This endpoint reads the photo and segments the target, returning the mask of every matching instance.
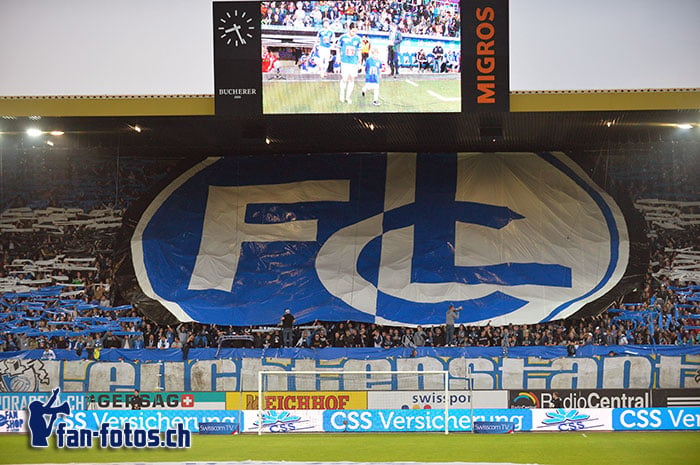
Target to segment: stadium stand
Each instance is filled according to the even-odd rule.
[[[174,162],[148,159],[120,159],[118,172],[111,174],[116,161],[108,159],[64,163],[40,157],[31,164],[25,160],[10,166],[13,197],[4,205],[0,220],[0,329],[3,334],[0,351],[37,350],[31,354],[40,359],[46,349],[56,349],[59,360],[70,350],[79,358],[99,359],[101,349],[181,349],[186,357],[189,349],[230,347],[273,348],[282,347],[281,327],[223,327],[193,323],[163,326],[144,318],[129,302],[117,302],[111,254],[124,209],[171,169]],[[618,179],[613,169],[610,177],[644,217],[651,251],[647,273],[638,290],[600,316],[538,324],[479,327],[460,325],[456,328],[454,345],[462,347],[501,347],[505,355],[511,347],[546,346],[567,346],[574,352],[580,346],[659,345],[700,345],[700,251],[696,250],[700,217],[692,189],[675,194],[674,200],[650,199],[626,171],[627,179]],[[319,349],[327,347],[342,348],[374,347],[389,348],[439,347],[447,345],[444,326],[410,328],[385,326],[350,321],[344,322],[317,321],[312,324],[295,327],[295,346]],[[54,173],[42,180],[42,172]]]
[[[379,0],[369,1],[329,1],[264,2],[261,8],[263,25],[295,27],[296,29],[305,28],[318,28],[324,19],[328,19],[338,27],[350,21],[357,23],[359,31],[389,31],[389,23],[397,23],[399,30],[403,33],[449,37],[458,37],[460,32],[460,14],[454,12],[454,7],[457,2],[447,0],[424,2],[405,0],[392,2]]]

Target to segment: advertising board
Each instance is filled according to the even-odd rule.
[[[225,410],[225,393],[221,392],[140,392],[142,409],[186,409],[209,410]],[[131,409],[132,392],[104,392],[102,393],[86,393],[86,409]]]
[[[221,410],[225,409],[226,394],[222,392],[140,392],[142,409],[160,409]],[[125,392],[94,392],[62,393],[62,399],[69,405],[72,410],[121,409],[131,409],[131,400],[133,396],[133,391]],[[0,410],[24,410],[31,401],[46,402],[51,394],[47,392],[19,393],[0,393]]]
[[[182,424],[183,428],[191,432],[199,432],[199,423],[241,423],[240,412],[221,410],[159,410],[137,411],[115,410],[83,410],[74,412],[69,416],[57,419],[55,424],[66,423],[66,428],[88,429],[94,431],[98,431],[103,423],[113,428],[121,428],[128,423],[134,428],[149,429],[158,429],[162,431],[175,428],[178,424]]]
[[[120,410],[72,411],[70,415],[56,419],[56,428],[62,423],[64,429],[77,429],[97,431],[105,424],[112,429],[138,428],[164,431],[177,428],[201,434],[215,434],[256,433],[260,430],[266,434],[316,432],[445,432],[445,410],[433,409],[403,409],[392,410],[272,410],[260,412],[256,410],[235,411],[227,410],[151,410],[136,412]],[[487,432],[510,430],[510,423],[514,432],[542,431],[563,432],[654,430],[700,430],[700,407],[682,408],[568,409],[473,409],[455,409],[450,411],[446,422],[450,432],[470,432],[476,424],[486,425]],[[26,410],[15,411],[0,410],[0,432],[28,433]],[[262,418],[262,428],[258,427]],[[204,425],[204,431],[199,430]]]
[[[243,432],[250,433],[256,433],[260,430],[264,433],[290,433],[313,432],[324,432],[324,411],[318,410],[296,410],[292,411],[282,410],[270,410],[262,412],[247,410],[243,412]],[[259,426],[262,421],[262,427]]]
[[[608,431],[613,431],[612,413],[612,409],[572,409],[561,408],[557,409],[532,409],[532,431],[587,431],[591,430]]]
[[[444,432],[446,419],[444,410],[430,409],[405,409],[401,410],[329,411],[323,412],[323,430],[330,432]],[[471,431],[473,421],[506,422],[513,422],[515,431],[528,431],[532,429],[531,411],[525,410],[501,409],[475,409],[472,417],[472,411],[465,409],[455,409],[449,411],[447,419],[449,431],[462,432]]]
[[[690,388],[686,389],[656,389],[652,390],[652,407],[700,407],[700,389],[695,389]],[[646,405],[644,406],[634,406],[637,407],[650,407]]]
[[[615,431],[634,430],[696,430],[700,429],[700,408],[690,407],[688,408],[667,408],[635,409],[614,409],[612,412],[612,425]]]
[[[512,408],[537,408],[550,409],[558,407],[554,401],[555,393],[561,401],[561,407],[570,409],[605,408],[640,408],[652,406],[652,391],[648,389],[602,389],[597,390],[587,389],[572,390],[568,389],[552,389],[548,390],[510,390],[508,405]]]
[[[368,391],[367,396],[367,409],[445,409],[445,391]],[[472,408],[493,408],[497,409],[508,408],[508,391],[486,390],[476,390],[471,392],[467,391],[449,391],[448,396],[449,408],[467,409]]]
[[[328,410],[361,409],[368,408],[367,401],[367,392],[349,391],[299,391],[289,392],[276,391],[264,393],[265,403],[262,408],[266,410]],[[226,410],[258,410],[258,392],[226,392]]]

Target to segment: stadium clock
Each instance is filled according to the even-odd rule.
[[[239,11],[235,8],[232,13],[226,12],[218,18],[216,29],[218,37],[227,45],[232,45],[236,47],[241,46],[245,46],[248,42],[247,38],[252,40],[253,36],[251,33],[255,28],[253,24],[253,17],[246,17],[246,12],[244,11],[239,15]]]

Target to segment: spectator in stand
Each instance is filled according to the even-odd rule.
[[[170,348],[170,344],[167,339],[165,335],[161,335],[156,347],[158,349],[168,349]]]
[[[318,349],[327,347],[327,342],[324,337],[322,339],[320,332],[319,334],[318,332],[314,334],[312,338],[310,347],[314,349]]]
[[[463,307],[455,308],[453,304],[450,304],[446,313],[446,329],[447,333],[446,338],[446,345],[452,345],[454,342],[455,319],[459,317],[459,313]]]
[[[426,343],[427,335],[421,325],[418,325],[415,332],[413,337],[413,341],[416,347],[422,347],[426,345]]]
[[[290,348],[294,346],[294,340],[293,329],[295,318],[292,314],[290,309],[288,307],[280,319],[280,325],[282,328],[282,333],[283,347]]]
[[[48,346],[46,346],[41,356],[41,360],[49,361],[56,360],[56,355],[54,351]]]

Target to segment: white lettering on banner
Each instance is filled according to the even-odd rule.
[[[298,371],[337,370],[380,372],[392,370],[448,370],[450,375],[450,390],[465,390],[469,388],[466,373],[468,366],[476,390],[512,389],[604,389],[609,388],[638,389],[698,387],[694,379],[700,368],[700,355],[678,356],[636,356],[567,358],[556,360],[533,358],[447,358],[427,356],[414,358],[350,359],[346,358],[331,360],[262,358],[227,358],[216,360],[190,360],[182,362],[147,362],[43,361],[42,381],[34,389],[48,393],[51,386],[58,386],[65,392],[94,392],[127,391],[137,388],[146,391],[257,391],[257,372],[261,370]],[[345,377],[342,390],[441,390],[433,384],[435,377],[424,376],[420,386],[421,379],[397,377],[393,383],[387,383],[386,377],[372,376],[364,379]],[[322,387],[331,390],[341,389],[339,379],[326,379]],[[307,385],[308,380],[298,379],[299,388],[316,389],[316,385]],[[277,382],[273,377],[269,382]]]
[[[190,381],[191,385],[190,390],[195,391],[237,391],[240,387],[240,371],[239,366],[233,360],[201,360],[193,363],[190,369]]]
[[[363,430],[370,430],[372,426],[372,413],[367,411],[361,412],[354,411],[350,412],[336,412],[331,415],[331,424],[334,429],[339,430],[348,430],[352,431]]]
[[[658,428],[662,426],[662,410],[654,409],[652,410],[626,410],[621,413],[619,417],[621,425],[626,428],[639,428],[643,429],[650,428]]]
[[[592,358],[570,358],[550,360],[543,360],[536,358],[519,359],[511,358],[504,358],[502,362],[503,384],[503,389],[547,389],[554,388],[558,389],[581,388],[596,388],[598,382],[599,362]]]
[[[498,381],[500,368],[493,359],[482,358],[474,359],[453,358],[449,360],[447,369],[454,378],[467,380],[467,368],[469,368],[471,379],[473,383],[472,389],[497,389],[500,387]],[[456,387],[451,379],[451,387]]]
[[[240,257],[241,247],[244,242],[272,242],[293,241],[308,242],[317,240],[317,220],[291,220],[283,223],[271,224],[246,223],[245,219],[247,207],[252,204],[280,204],[328,201],[349,202],[349,180],[320,180],[271,185],[226,187],[222,186],[210,186],[204,220],[201,243],[189,284],[188,289],[195,290],[213,289],[231,292]]]
[[[332,413],[327,424],[331,431],[444,431],[446,424],[451,431],[470,431],[472,423],[472,418],[469,410],[459,410],[450,413],[446,419],[443,410],[399,410],[395,411],[385,410],[357,411],[337,411]],[[513,422],[517,431],[523,430],[523,413],[512,415],[503,415],[499,414],[489,415],[474,414],[473,421]]]
[[[552,373],[549,383],[550,385],[546,388],[563,388],[563,386],[575,386],[580,389],[595,388],[597,383],[598,363],[592,359],[584,358],[563,358],[552,361],[550,366]],[[595,376],[590,375],[595,374]]]
[[[630,356],[622,356],[620,357],[612,357],[604,359],[603,382],[603,387],[608,389],[621,388],[646,388],[650,387],[649,381],[652,377],[653,367],[649,360],[645,358]]]
[[[614,428],[625,430],[629,429],[636,430],[696,430],[700,429],[700,409],[696,408],[656,408],[654,409],[632,409],[620,411],[614,409],[615,421]]]
[[[682,356],[661,356],[658,364],[659,376],[659,387],[664,388],[673,388],[700,387],[700,380],[697,376],[700,372],[700,355],[686,355]]]
[[[439,371],[448,370],[448,363],[438,358],[431,358],[420,358],[420,363],[415,363],[416,359],[408,358],[407,359],[399,358],[395,361],[396,371]],[[429,382],[438,382],[442,383],[441,376],[432,375],[429,377],[421,379],[421,385],[419,389],[431,389]],[[464,388],[465,384],[461,379],[452,379],[449,381],[451,389],[459,389]],[[408,384],[411,380],[405,380],[403,389],[411,389]],[[454,373],[451,375],[456,378],[458,374]],[[416,382],[420,381],[416,378]],[[440,389],[440,385],[436,388]]]
[[[89,365],[89,371],[88,388],[84,391],[93,392],[105,392],[110,391],[114,388],[123,388],[126,386],[134,386],[136,382],[136,374],[137,366],[130,364],[107,362],[101,362]],[[138,367],[139,371],[144,367]],[[151,378],[149,377],[146,382]]]
[[[676,412],[669,408],[668,413],[671,419],[673,426],[677,428],[681,425],[687,428],[696,428],[700,427],[700,414],[693,415],[691,414],[687,414],[684,409],[680,409]]]
[[[215,411],[209,412],[202,410],[190,411],[186,413],[181,411],[154,411],[147,414],[135,414],[129,411],[77,411],[72,415],[56,420],[60,423],[65,422],[69,428],[91,429],[96,430],[102,424],[106,423],[111,428],[123,428],[127,423],[136,428],[147,429],[158,429],[162,431],[172,428],[178,424],[182,424],[184,428],[193,431],[197,431],[199,422],[226,422],[235,423],[239,421],[237,415],[221,415],[222,411]]]

